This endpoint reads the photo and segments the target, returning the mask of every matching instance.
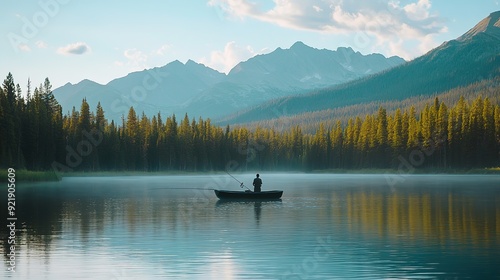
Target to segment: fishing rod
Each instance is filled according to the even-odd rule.
[[[252,191],[247,187],[245,186],[243,182],[241,182],[232,175],[226,170],[226,173],[235,180],[239,183],[240,183],[240,187],[243,188],[243,187],[250,191]]]
[[[188,188],[190,187],[184,188],[173,188],[164,187],[160,188],[153,188],[150,190],[215,190],[217,189],[209,188]]]

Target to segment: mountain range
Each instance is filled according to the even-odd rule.
[[[92,108],[96,108],[99,101],[108,118],[117,121],[127,114],[131,105],[138,113],[143,112],[150,117],[160,112],[164,115],[178,114],[183,115],[187,112],[192,117],[219,118],[238,112],[277,98],[306,93],[312,90],[340,84],[383,71],[405,63],[401,57],[387,58],[380,54],[363,55],[350,48],[339,47],[335,51],[310,47],[301,42],[297,42],[288,49],[279,48],[270,53],[256,56],[238,64],[226,75],[189,59],[185,64],[178,61],[174,61],[162,67],[155,68],[131,73],[124,77],[118,78],[104,85],[88,80],[84,80],[74,85],[69,83],[52,91],[63,108],[63,112],[70,112],[74,106],[78,111],[84,97]]]
[[[232,123],[245,123],[265,120],[285,118],[296,115],[329,110],[333,116],[336,110],[341,110],[357,104],[367,104],[375,102],[400,101],[417,96],[428,96],[437,95],[453,89],[467,86],[484,80],[493,80],[490,84],[496,84],[496,80],[500,75],[500,11],[492,13],[463,35],[454,40],[448,41],[424,55],[404,64],[386,71],[337,86],[333,86],[311,92],[307,94],[291,96],[275,99],[226,118],[219,124]],[[496,95],[500,94],[497,90]]]
[[[219,124],[247,124],[251,122],[287,119],[313,113],[323,118],[336,115],[336,111],[355,111],[352,106],[366,104],[375,109],[374,103],[406,104],[417,98],[428,98],[445,94],[455,89],[468,87],[468,93],[479,87],[468,86],[484,82],[490,90],[489,95],[498,95],[500,71],[500,11],[492,13],[467,32],[454,40],[447,41],[425,54],[409,62],[397,57],[387,58],[379,54],[362,55],[350,48],[338,48],[334,51],[314,49],[298,41],[288,49],[279,48],[268,54],[256,56],[235,66],[227,75],[190,60],[185,63],[174,61],[162,67],[136,72],[102,85],[86,80],[74,85],[68,84],[53,91],[66,113],[74,106],[78,108],[85,97],[93,109],[99,100],[106,113],[107,118],[117,120],[126,115],[130,106],[134,106],[138,113],[143,112],[150,116],[159,112],[164,115],[188,113],[192,117],[213,118]]]

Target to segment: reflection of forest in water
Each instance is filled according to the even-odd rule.
[[[345,215],[338,214],[333,216],[346,219],[351,231],[362,233],[367,232],[375,232],[380,236],[386,236],[390,238],[403,237],[407,240],[420,240],[444,243],[449,240],[455,240],[461,243],[470,243],[482,247],[486,247],[500,243],[500,196],[492,197],[490,193],[479,196],[467,194],[455,194],[451,191],[446,194],[432,195],[428,193],[405,193],[396,191],[387,195],[374,192],[357,192],[353,191],[347,193],[342,197],[337,197],[338,200],[345,200],[346,206],[335,211],[346,211]]]
[[[133,189],[117,192],[95,189],[90,192],[48,187],[44,189],[32,189],[18,192],[17,203],[17,241],[21,246],[16,247],[17,253],[37,256],[50,253],[57,238],[63,233],[75,236],[84,248],[91,238],[105,237],[107,233],[121,231],[125,235],[138,235],[145,231],[159,231],[166,232],[183,231],[187,232],[194,228],[216,227],[224,215],[240,215],[241,219],[235,220],[232,226],[236,227],[252,222],[258,227],[265,219],[273,219],[271,206],[265,203],[253,203],[235,204],[241,209],[235,213],[235,206],[230,204],[217,207],[215,200],[205,199],[201,196],[194,197],[187,192],[172,198],[168,193],[155,192],[147,189]],[[398,189],[394,191],[380,191],[376,189],[331,189],[318,200],[314,214],[329,222],[317,226],[327,230],[335,225],[344,225],[341,229],[349,234],[373,236],[391,240],[420,241],[443,244],[451,240],[461,244],[469,244],[478,248],[488,248],[500,246],[500,194],[492,189],[479,193],[462,192],[449,189],[419,191],[415,189]],[[289,223],[300,223],[309,217],[299,211],[290,211]],[[3,256],[7,259],[8,248],[6,227],[1,227]],[[287,202],[286,197],[280,204],[286,208]]]

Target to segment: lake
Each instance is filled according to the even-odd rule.
[[[276,174],[262,174],[263,190],[282,189],[285,193],[280,201],[250,202],[224,202],[217,199],[211,189],[240,190],[238,183],[227,175],[214,174],[194,176],[65,177],[61,182],[18,184],[16,192],[17,241],[16,254],[16,273],[7,271],[9,246],[7,242],[8,229],[3,225],[0,231],[3,237],[1,279],[491,279],[500,278],[500,175],[411,175],[397,178],[386,175]],[[232,174],[249,187],[255,174]],[[7,213],[2,209],[2,217],[5,222]]]

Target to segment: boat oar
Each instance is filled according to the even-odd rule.
[[[246,188],[247,190],[252,191],[247,187],[245,186],[243,182],[241,182],[232,175],[226,170],[226,173],[235,180],[239,183],[240,183],[240,187],[242,188]]]

